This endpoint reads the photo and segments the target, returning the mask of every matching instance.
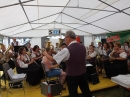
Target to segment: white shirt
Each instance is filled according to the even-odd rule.
[[[97,54],[102,54],[102,47],[98,47],[96,48]]]
[[[28,50],[31,54],[32,52],[32,48],[30,48],[32,47],[28,48]]]
[[[57,54],[59,50],[58,46],[57,48],[56,46],[54,51],[55,51]]]
[[[17,41],[12,43],[15,45],[13,46],[17,46]],[[18,44],[19,46],[19,41]]]
[[[120,47],[126,51],[129,51],[129,47],[127,46],[122,46]]]
[[[107,56],[107,52],[104,50],[102,50],[102,55],[103,55]]]
[[[95,50],[93,53],[89,55],[92,59],[93,58],[96,57],[97,53]]]
[[[33,51],[31,55],[32,58],[35,58],[36,56],[35,52]],[[40,55],[42,53],[37,53],[37,55]]]
[[[119,55],[119,57],[123,58],[127,58],[127,53],[125,52],[121,52]],[[110,55],[112,52],[109,54],[109,57],[112,57]]]
[[[53,57],[59,65],[62,61],[65,61],[69,59],[70,55],[70,53],[68,49],[66,48],[64,48]],[[77,42],[78,41],[73,41],[67,46],[70,46],[72,44]]]
[[[20,67],[23,68],[28,68],[28,64],[23,62],[23,61],[18,59],[17,61]],[[30,59],[28,55],[26,53],[26,56],[21,55],[24,59],[30,61]]]

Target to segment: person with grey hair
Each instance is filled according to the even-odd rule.
[[[77,90],[78,86],[79,86],[81,90],[83,95],[85,96],[83,97],[92,97],[90,91],[87,81],[86,72],[86,65],[85,67],[86,63],[85,59],[86,57],[86,50],[84,46],[85,45],[81,45],[83,44],[77,42],[76,40],[76,36],[74,32],[72,31],[67,31],[65,35],[65,40],[67,46],[69,46],[63,49],[54,56],[53,57],[47,54],[47,52],[45,51],[42,53],[52,62],[53,62],[54,66],[55,64],[59,64],[63,61],[61,60],[65,60],[66,61],[67,77],[67,83],[70,97],[78,97],[78,93]]]

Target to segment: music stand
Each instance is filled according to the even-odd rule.
[[[18,51],[20,47],[24,47],[26,50],[27,52],[28,50],[29,49],[25,46],[14,46],[14,52],[18,52]]]
[[[17,58],[18,56],[18,51],[20,47],[24,47],[26,50],[27,52],[28,50],[29,49],[25,46],[14,46],[14,50],[15,54],[14,57]]]

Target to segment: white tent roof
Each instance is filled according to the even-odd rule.
[[[61,28],[61,32],[64,33],[68,30],[73,30],[75,31],[77,35],[89,35],[93,34],[110,33],[115,31],[126,30],[130,29],[130,0],[0,0],[0,34],[3,35],[11,37],[38,37],[47,36],[48,34],[48,29],[59,28]]]

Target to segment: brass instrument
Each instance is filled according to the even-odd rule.
[[[4,48],[5,50],[5,45],[1,43],[0,44],[0,51],[1,49],[0,54],[0,59],[2,56],[2,49]]]
[[[50,41],[47,41],[46,43],[46,47],[44,48],[51,48],[49,49],[54,50],[54,46],[52,45]]]
[[[11,58],[9,54],[9,50],[12,50],[13,48],[14,47],[10,45],[4,53],[4,54],[1,59],[0,62],[1,63],[8,62],[10,59]]]
[[[100,63],[101,63],[101,57],[99,53],[96,58],[97,62]]]
[[[64,39],[59,38],[59,49],[64,41]]]
[[[31,56],[31,53],[29,51],[25,53],[28,54],[26,55]]]

